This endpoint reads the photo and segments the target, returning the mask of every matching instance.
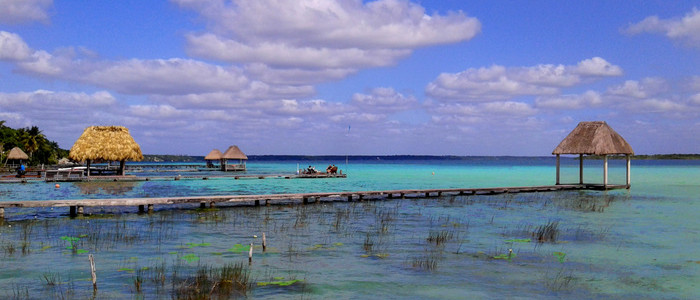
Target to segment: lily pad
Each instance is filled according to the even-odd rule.
[[[134,273],[134,269],[130,268],[121,268],[116,271],[123,272]]]
[[[78,249],[77,252],[77,254],[80,254],[89,253],[89,251],[84,249]]]
[[[563,263],[565,260],[566,253],[560,252],[553,252],[553,255],[557,258],[559,262]]]
[[[258,281],[257,286],[267,286],[271,285],[282,286],[289,286],[293,284],[298,282],[302,282],[304,280],[298,279],[293,279],[295,280],[281,281],[277,281],[263,282],[259,282]]]
[[[210,243],[187,243],[185,244],[189,247],[188,248],[198,247],[202,247],[209,246],[212,244]]]
[[[512,239],[508,240],[505,240],[505,242],[509,242],[509,243],[513,242],[518,243],[527,243],[531,242],[531,239]]]
[[[190,263],[195,261],[199,260],[199,257],[195,254],[189,253],[191,254],[187,254],[181,257],[183,259]]]
[[[241,253],[248,252],[250,249],[250,245],[246,245],[236,244],[231,248],[230,248],[225,251],[237,253]]]

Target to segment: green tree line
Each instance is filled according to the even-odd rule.
[[[15,129],[5,126],[5,121],[0,119],[0,162],[3,166],[6,162],[7,155],[12,148],[18,147],[24,151],[29,157],[28,165],[51,164],[56,164],[60,158],[67,157],[70,151],[59,148],[58,143],[48,140],[37,126]]]

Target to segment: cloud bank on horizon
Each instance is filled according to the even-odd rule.
[[[700,11],[689,1],[644,5],[598,1],[531,5],[495,2],[476,3],[390,0],[313,0],[291,1],[267,0],[174,0],[167,2],[64,3],[47,0],[0,0],[0,79],[0,118],[10,127],[39,126],[48,138],[57,141],[62,148],[70,148],[85,127],[93,125],[120,125],[128,127],[144,153],[204,155],[214,148],[224,149],[236,143],[248,154],[359,154],[547,155],[579,121],[605,120],[631,143],[637,153],[700,153],[700,121]]]

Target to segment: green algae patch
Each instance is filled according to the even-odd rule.
[[[530,243],[531,241],[531,239],[511,239],[509,240],[505,240],[505,242],[510,243]]]
[[[212,244],[210,243],[186,243],[187,247],[189,248],[200,247],[204,247],[209,246]]]
[[[493,256],[493,259],[500,259],[510,261],[517,256],[516,255],[516,254],[510,250],[509,251],[508,253],[500,254],[496,256]]]
[[[66,249],[72,250],[73,249],[76,247],[75,242],[79,241],[80,239],[79,237],[63,236],[61,236],[60,239],[69,243],[69,246],[66,246]]]
[[[133,273],[136,271],[132,268],[121,268],[116,271],[121,272]]]
[[[259,282],[258,281],[257,286],[273,286],[271,285],[283,287],[285,286],[289,286],[298,282],[303,282],[303,280],[299,279],[295,279],[293,280],[281,281]],[[274,277],[277,278],[279,277]]]
[[[383,259],[388,257],[390,255],[387,253],[379,253],[375,254],[370,254],[372,255],[366,254],[360,255],[360,257],[364,258],[368,258]]]
[[[197,255],[193,254],[188,254],[181,257],[182,259],[187,261],[189,263],[199,260],[199,257]]]
[[[53,247],[49,245],[45,245],[47,246],[44,246],[39,250],[44,251],[48,249]]]
[[[343,246],[344,244],[340,242],[337,242],[332,245],[336,246]]]
[[[248,252],[250,249],[250,245],[247,245],[235,244],[233,247],[226,250],[227,252],[240,253]]]
[[[566,253],[562,252],[553,252],[553,254],[557,259],[560,263],[566,262],[565,261]]]
[[[75,252],[77,252],[77,254],[82,254],[89,253],[89,251],[84,249],[79,249]]]

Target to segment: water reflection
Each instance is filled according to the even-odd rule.
[[[115,181],[113,182],[75,182],[74,185],[79,189],[81,194],[89,195],[90,194],[100,194],[119,195],[123,195],[132,191],[139,183],[130,181]]]

